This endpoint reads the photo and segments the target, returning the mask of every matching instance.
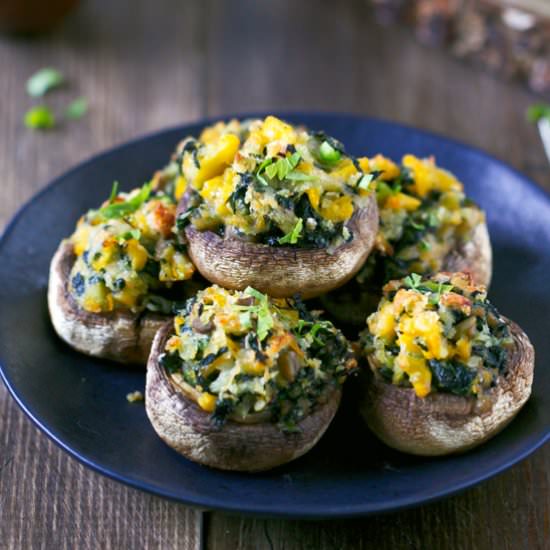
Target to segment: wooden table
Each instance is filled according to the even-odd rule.
[[[525,123],[525,109],[536,97],[416,44],[407,31],[379,28],[372,22],[365,2],[294,1],[152,1],[115,2],[88,0],[53,33],[33,40],[0,37],[0,220],[2,227],[17,208],[53,177],[96,152],[140,134],[207,115],[222,115],[242,111],[301,108],[352,112],[383,117],[434,130],[484,148],[519,169],[550,190],[550,171],[534,128]],[[536,549],[550,546],[550,446],[505,473],[456,497],[398,514],[351,521],[306,522],[252,519],[198,511],[131,489],[89,471],[58,449],[29,422],[2,386],[0,396],[0,547],[12,549],[247,548],[369,548]],[[25,81],[36,69],[52,65],[64,71],[71,83],[45,100],[59,110],[80,93],[90,100],[90,115],[46,133],[33,132],[22,127],[22,115],[33,102],[25,94]]]

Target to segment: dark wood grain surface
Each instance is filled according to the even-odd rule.
[[[536,97],[448,58],[445,54],[418,46],[406,31],[379,28],[372,22],[365,3],[305,0],[293,2],[138,0],[123,2],[88,0],[54,32],[36,39],[0,36],[0,227],[5,224],[18,207],[46,182],[75,163],[111,145],[152,130],[210,115],[269,109],[309,109],[345,111],[388,118],[430,129],[481,147],[518,168],[550,190],[550,172],[535,130],[525,123],[525,109]],[[533,549],[550,547],[550,446],[546,446],[525,461],[493,479],[458,496],[409,511],[367,519],[332,522],[307,522],[252,519],[194,510],[133,490],[89,471],[61,451],[31,424],[2,387],[0,391],[0,548],[18,549],[97,548],[195,548],[226,549],[371,548]],[[69,78],[68,86],[45,99],[60,112],[70,99],[84,94],[90,101],[90,113],[83,120],[64,123],[47,134],[25,130],[21,121],[24,111],[35,102],[24,94],[25,81],[33,71],[48,64],[60,68]]]

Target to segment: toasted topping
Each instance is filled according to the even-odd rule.
[[[172,231],[174,226],[176,205],[172,197],[148,184],[129,193],[119,193],[116,182],[109,199],[99,210],[92,210],[80,219],[71,240],[76,258],[70,277],[70,289],[79,306],[88,311],[96,313],[107,312],[117,309],[129,309],[136,312],[146,308],[156,311],[171,312],[172,302],[161,295],[176,282],[188,279],[192,276],[194,268],[182,245],[178,243]]]
[[[478,396],[495,384],[499,375],[505,372],[508,349],[512,343],[506,322],[487,299],[484,286],[474,286],[468,274],[459,273],[455,274],[441,273],[425,280],[416,273],[401,280],[390,281],[384,288],[384,296],[376,312],[369,316],[367,322],[368,328],[362,335],[363,350],[371,357],[371,367],[390,383],[412,387],[420,398],[434,392],[448,392],[465,396],[469,395]]]
[[[463,186],[451,173],[436,166],[433,158],[421,159],[411,155],[404,155],[401,167],[378,154],[372,159],[362,159],[362,168],[376,174],[373,184],[376,188],[380,217],[380,226],[375,249],[357,276],[357,281],[361,284],[379,287],[390,280],[404,277],[411,273],[429,274],[438,272],[443,268],[445,259],[452,250],[469,241],[475,228],[484,221],[484,213],[464,195]]]
[[[175,384],[218,421],[223,421],[229,417],[240,421],[271,420],[278,422],[282,429],[291,430],[320,401],[341,384],[355,364],[350,346],[344,337],[330,322],[319,319],[317,314],[308,312],[300,302],[284,299],[273,299],[251,288],[241,291],[230,291],[212,285],[190,300],[174,319],[175,334],[168,341],[161,362]]]
[[[299,127],[292,126],[272,116],[268,116],[265,120],[233,121],[225,125],[221,123],[205,130],[197,140],[190,138],[181,143],[182,173],[192,189],[188,211],[182,214],[181,227],[190,222],[199,230],[209,230],[235,237],[276,246],[321,247],[336,246],[354,237],[345,226],[357,208],[365,205],[371,192],[370,182],[374,177],[362,168],[361,162],[346,154],[342,144],[321,132],[313,133]]]

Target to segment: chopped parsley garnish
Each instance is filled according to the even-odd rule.
[[[420,249],[423,251],[429,251],[431,248],[431,244],[427,241],[424,239],[422,239],[419,243]]]
[[[257,171],[256,172],[256,176],[259,181],[265,186],[268,186],[268,183],[263,176],[262,173],[273,161],[271,158],[266,158],[259,166]]]
[[[422,283],[422,287],[428,289],[432,294],[429,299],[429,302],[434,305],[438,303],[443,293],[450,292],[454,288],[452,284],[445,284],[441,282],[437,283],[433,281],[430,281]]]
[[[288,174],[287,174],[286,178],[287,180],[296,181],[312,181],[317,179],[315,176],[294,170]]]
[[[329,331],[333,328],[333,324],[329,321],[309,321],[302,319],[300,319],[294,331],[297,336],[304,337],[310,335],[314,342],[321,346],[324,345],[324,341],[317,336],[320,331],[325,330],[329,330]],[[307,331],[303,329],[307,329]]]
[[[32,108],[24,115],[24,122],[25,126],[32,129],[49,129],[55,126],[55,116],[49,107],[43,105],[39,105]]]
[[[282,237],[278,239],[278,244],[296,244],[301,235],[303,228],[303,221],[300,217],[297,222],[292,231],[288,233]]]
[[[264,173],[270,180],[277,179],[280,181],[286,180],[299,181],[308,181],[317,179],[313,176],[294,170],[298,165],[301,159],[300,153],[294,152],[289,156],[275,160],[272,158],[265,159],[258,168],[255,175],[259,182],[265,186],[269,185],[268,181],[264,178]]]
[[[426,229],[425,225],[421,223],[417,222],[413,219],[412,218],[409,222],[410,225],[415,229],[419,231],[422,231]]]
[[[388,183],[382,181],[378,181],[376,185],[377,199],[379,204],[382,204],[389,196],[395,195],[401,191],[401,184],[388,185]]]
[[[255,298],[255,304],[248,306],[239,306],[243,312],[240,317],[240,322],[247,328],[252,326],[252,315],[256,315],[256,331],[260,342],[264,340],[273,326],[273,320],[269,306],[269,299],[267,295],[263,294],[250,286],[243,292],[247,295]]]
[[[333,164],[339,161],[341,157],[341,152],[336,148],[332,146],[329,142],[325,140],[322,143],[319,148],[319,157],[322,162],[329,164]]]
[[[115,200],[118,195],[118,191],[119,183],[118,181],[114,181],[112,187],[109,199],[109,204],[112,204]]]
[[[88,101],[82,97],[75,100],[69,104],[65,110],[65,117],[72,119],[79,119],[87,113],[88,107]]]
[[[273,162],[265,167],[265,173],[271,180],[276,178],[283,182],[299,163],[301,159],[300,153],[296,152],[289,156],[276,160],[278,161]]]
[[[412,274],[408,276],[404,279],[404,283],[408,288],[413,289],[417,289],[421,282],[422,282],[422,278],[419,274],[415,273],[412,273]]]
[[[406,287],[421,292],[430,292],[431,294],[429,302],[434,305],[438,303],[442,294],[452,291],[454,287],[452,284],[446,284],[442,282],[437,282],[429,280],[427,281],[422,281],[422,277],[418,273],[413,273],[405,278],[403,281]]]
[[[129,231],[128,231],[121,235],[121,239],[126,241],[132,239],[139,240],[141,236],[141,231],[138,229],[133,229]]]
[[[152,186],[151,183],[145,183],[138,193],[131,198],[123,202],[111,203],[99,210],[99,214],[105,218],[108,219],[120,218],[134,212],[143,204],[148,200],[152,190]]]
[[[61,72],[53,68],[43,68],[30,77],[27,82],[26,89],[28,94],[32,97],[40,97],[46,94],[50,90],[61,85],[64,81],[64,78]]]

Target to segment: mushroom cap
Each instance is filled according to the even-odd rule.
[[[322,404],[318,404],[311,413],[298,423],[299,432],[284,433],[273,422],[241,423],[229,419],[221,426],[214,425],[210,413],[204,411],[172,382],[159,361],[167,340],[173,333],[173,325],[170,321],[160,329],[155,337],[147,367],[146,390],[146,411],[153,428],[164,442],[190,460],[218,469],[253,472],[267,470],[296,459],[311,449],[321,437],[334,417],[341,399],[341,389],[334,390]]]
[[[78,351],[91,356],[103,358],[126,364],[146,365],[152,341],[157,330],[166,322],[167,316],[151,312],[133,313],[126,310],[119,310],[98,314],[89,312],[79,307],[69,289],[70,274],[75,258],[72,245],[68,240],[63,240],[60,244],[50,264],[48,295],[48,305],[52,323],[59,337]]]
[[[530,396],[534,369],[534,349],[528,337],[518,325],[507,319],[513,341],[513,345],[508,356],[506,373],[497,378],[497,384],[480,398],[459,396],[447,393],[433,393],[423,398],[418,397],[412,388],[403,388],[385,381],[377,373],[369,372],[362,375],[359,410],[372,432],[390,447],[407,453],[424,456],[435,456],[466,451],[485,442],[504,428],[514,417]]]
[[[454,250],[449,253],[444,262],[441,271],[454,272],[466,272],[470,273],[475,283],[489,287],[492,276],[492,249],[488,229],[486,223],[482,222],[475,227],[470,239]]]
[[[471,274],[475,283],[489,286],[492,274],[492,250],[487,226],[484,221],[475,227],[470,240],[449,253],[442,264],[441,271],[450,272],[467,272]],[[351,280],[348,285],[332,294],[330,293],[321,297],[321,302],[324,308],[339,322],[357,326],[364,325],[366,316],[376,310],[381,296],[381,292],[370,291],[362,288]]]
[[[184,229],[188,244],[188,253],[201,274],[210,281],[226,288],[241,290],[249,286],[275,297],[290,297],[299,292],[304,299],[317,296],[341,285],[351,279],[364,263],[373,246],[378,228],[378,210],[375,195],[371,194],[366,206],[355,211],[347,226],[353,235],[352,240],[339,246],[329,253],[326,248],[311,249],[288,247],[277,247],[244,241],[233,237],[225,239],[211,231],[198,231],[191,223]],[[189,199],[187,193],[180,202],[179,211],[185,210]]]

